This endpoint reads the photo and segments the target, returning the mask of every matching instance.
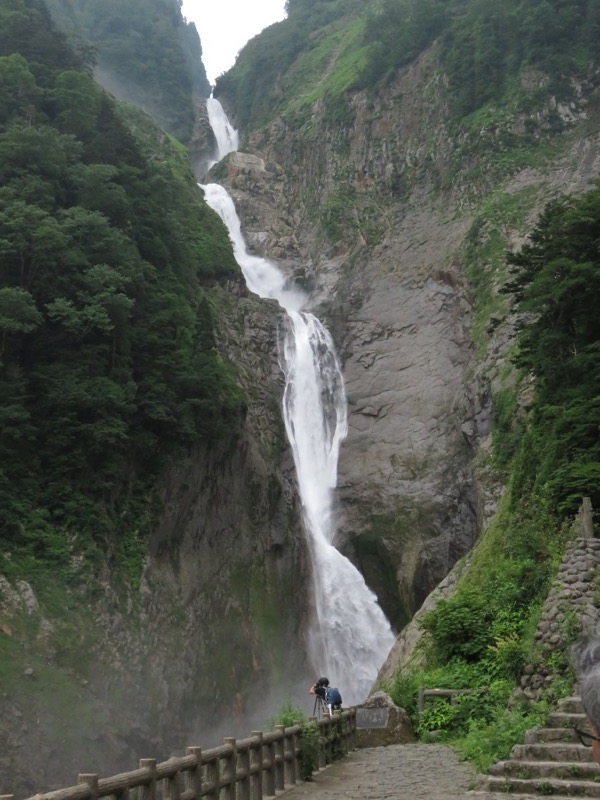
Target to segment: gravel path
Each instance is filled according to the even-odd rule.
[[[284,793],[285,800],[316,798],[326,800],[466,800],[466,793],[473,784],[475,774],[469,765],[459,761],[457,755],[449,748],[440,745],[408,744],[358,750],[323,770],[309,782],[304,782]]]

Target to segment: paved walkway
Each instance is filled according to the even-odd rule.
[[[303,782],[281,795],[287,800],[314,798],[318,800],[467,800],[466,792],[473,784],[475,774],[469,765],[460,761],[454,751],[442,745],[408,744],[358,750],[323,770],[309,782]],[[480,794],[477,800],[484,800]]]

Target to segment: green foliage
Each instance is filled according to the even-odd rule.
[[[451,740],[453,744],[462,757],[472,762],[478,771],[486,772],[493,763],[507,757],[514,744],[522,740],[526,731],[544,723],[549,711],[548,705],[543,701],[526,708],[513,707],[509,708],[500,704],[495,709],[493,714],[487,719],[472,718],[468,721],[464,734]]]
[[[598,608],[600,608],[600,571],[595,571],[593,581],[593,585],[594,593],[593,597],[594,601],[594,605]]]
[[[468,662],[481,659],[491,641],[490,633],[491,611],[484,597],[473,590],[466,589],[447,600],[441,601],[434,611],[428,613],[423,620],[423,628],[430,633],[435,644],[435,654],[438,661],[442,663],[459,657]]]
[[[344,747],[343,736],[343,732],[344,722],[341,717],[341,712],[335,712],[332,724],[327,731],[327,735],[330,742],[330,755],[332,762],[342,758],[346,755],[346,751]]]
[[[534,497],[529,504],[522,503],[518,512],[510,509],[511,503],[508,497],[472,554],[470,564],[454,594],[440,603],[421,620],[427,634],[421,647],[426,659],[426,667],[406,667],[395,675],[389,687],[391,697],[411,715],[420,736],[428,740],[435,730],[435,739],[451,743],[483,771],[494,761],[505,757],[524,731],[542,721],[548,702],[570,693],[574,678],[563,652],[555,653],[547,665],[556,677],[546,691],[545,701],[525,708],[509,700],[525,665],[531,657],[533,636],[550,582],[557,570],[568,534],[568,527],[553,515],[546,504]],[[424,713],[419,717],[417,705],[419,687],[470,690],[464,694],[455,696],[452,703],[442,696],[428,700]],[[576,620],[566,618],[565,625],[571,637],[577,634]]]
[[[277,79],[282,72],[291,65],[306,44],[301,29],[290,19],[270,26],[257,37],[249,41],[241,51],[235,66],[227,73],[216,80],[215,97],[223,94],[230,97],[236,109],[236,120],[239,127],[246,130],[257,126],[266,120],[274,106]]]
[[[267,722],[267,727],[270,731],[277,725],[283,725],[287,728],[299,723],[304,724],[306,719],[303,711],[301,707],[293,704],[290,695],[288,697],[275,716],[270,718]]]
[[[536,784],[536,793],[545,796],[549,796],[555,794],[557,790],[556,787],[547,781],[541,781]]]
[[[0,541],[13,555],[8,571],[36,561],[54,565],[61,580],[84,579],[101,546],[134,588],[140,580],[144,539],[156,516],[154,493],[162,469],[183,450],[219,439],[234,423],[242,401],[231,370],[216,353],[213,334],[214,314],[206,285],[236,269],[225,227],[203,201],[187,161],[148,121],[135,117],[139,140],[130,132],[128,116],[92,81],[53,26],[43,6],[14,0],[12,13],[0,4],[0,73],[8,77],[0,92],[0,503],[3,509]]]
[[[299,766],[300,778],[307,781],[311,779],[314,772],[318,770],[319,765],[320,733],[318,725],[315,721],[310,721],[302,724],[299,743]]]
[[[519,405],[517,392],[504,389],[495,393],[493,399],[494,414],[492,422],[492,430],[494,447],[493,452],[494,461],[498,467],[503,468],[507,467],[518,448],[525,428],[525,422],[523,415],[519,415]]]
[[[417,732],[420,736],[429,732],[448,729],[453,725],[456,714],[456,707],[445,700],[439,700],[426,707],[421,715],[417,728]]]
[[[475,317],[471,333],[480,355],[484,355],[488,347],[495,322],[505,316],[510,308],[505,295],[499,290],[506,281],[508,274],[506,263],[506,236],[507,228],[519,231],[524,237],[528,231],[527,214],[536,200],[536,188],[527,187],[519,192],[507,192],[500,188],[494,188],[484,202],[479,205],[479,210],[467,236],[464,254],[466,274],[475,297]],[[497,151],[490,160],[484,160],[482,168],[490,174],[486,177],[479,174],[474,177],[477,185],[491,177],[493,182],[504,174]],[[489,124],[479,119],[472,130],[470,139],[477,143],[481,138],[479,131],[482,125]],[[507,426],[503,421],[500,435],[508,434]],[[493,124],[504,125],[508,122],[504,116]],[[509,402],[509,397],[500,395],[499,399],[500,405],[504,399]],[[480,154],[475,143],[476,153]],[[497,426],[494,433],[500,432]],[[499,411],[494,403],[495,412]],[[514,170],[514,163],[509,171]],[[505,421],[510,425],[514,422]]]
[[[332,112],[334,121],[339,115],[347,122],[347,108],[343,109],[343,100],[338,106],[338,96],[354,83],[363,66],[364,54],[360,50],[360,37],[363,25],[354,19],[364,6],[362,0],[317,0],[312,3],[305,1],[289,4],[289,18],[269,27],[245,45],[232,69],[217,79],[214,96],[226,95],[236,108],[236,121],[241,129],[249,130],[259,126],[287,109],[291,112],[301,107],[307,107],[318,98],[328,94],[327,107],[332,104],[338,108]]]
[[[362,85],[373,86],[391,79],[397,69],[410,62],[438,37],[440,44],[440,54],[444,72],[448,79],[454,112],[457,117],[463,117],[490,102],[499,100],[509,88],[514,77],[527,67],[539,69],[548,75],[552,91],[562,96],[568,96],[570,89],[565,76],[571,74],[587,74],[590,66],[599,57],[598,33],[600,21],[600,6],[596,0],[509,0],[500,4],[487,0],[471,0],[467,4],[456,0],[385,0],[380,4],[374,5],[368,14],[365,41],[369,46],[368,62],[362,77]]]
[[[409,667],[397,669],[386,688],[390,696],[398,706],[404,709],[413,719],[417,719],[418,697],[418,691],[420,684],[421,676],[417,670]]]
[[[579,615],[572,609],[565,609],[562,614],[562,618],[559,624],[559,630],[567,645],[572,645],[582,635],[582,621]]]
[[[399,68],[409,63],[424,50],[445,27],[450,4],[441,0],[384,0],[379,4],[370,6],[368,13],[364,39],[369,45],[368,61],[360,79],[360,84],[371,87],[388,82]]]
[[[514,278],[506,288],[512,294],[525,322],[517,336],[518,352],[515,359],[518,366],[531,373],[535,379],[535,393],[528,430],[515,457],[512,482],[515,503],[532,491],[548,498],[556,510],[563,516],[573,515],[583,496],[591,496],[593,508],[599,507],[600,445],[598,422],[600,418],[600,379],[597,367],[600,344],[600,324],[595,309],[600,301],[599,291],[600,263],[597,252],[597,243],[600,232],[600,188],[596,188],[580,198],[564,198],[549,204],[527,243],[519,253],[509,256]]]
[[[423,624],[431,637],[429,649],[433,663],[444,664],[456,658],[467,663],[482,664],[488,676],[511,679],[518,675],[524,659],[523,638],[530,629],[530,619],[538,613],[537,602],[544,595],[555,572],[567,533],[539,500],[533,499],[530,506],[510,515],[504,508],[474,552],[470,568],[459,588],[451,598],[441,601],[434,610],[425,616]]]
[[[327,199],[324,206],[322,214],[322,224],[331,242],[335,243],[342,239],[345,231],[352,223],[354,215],[354,196],[352,191],[348,189],[341,189],[340,191],[331,194]]]

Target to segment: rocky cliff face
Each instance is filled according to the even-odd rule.
[[[372,106],[362,94],[352,98],[352,127],[329,126],[322,121],[326,110],[317,104],[306,124],[295,130],[279,121],[250,137],[245,146],[259,154],[260,160],[238,154],[228,159],[226,180],[237,202],[250,243],[258,250],[289,261],[296,278],[311,290],[314,304],[332,327],[343,361],[349,408],[349,433],[341,452],[339,490],[340,545],[359,566],[395,625],[405,624],[427,594],[471,546],[477,531],[477,499],[472,472],[474,437],[465,435],[465,426],[474,419],[476,402],[469,394],[466,377],[470,356],[470,301],[460,261],[460,249],[471,222],[471,215],[459,213],[459,194],[442,197],[432,189],[439,177],[424,169],[430,154],[421,153],[423,133],[433,123],[419,108],[419,81],[427,80],[427,62]],[[407,183],[403,198],[394,197],[402,169],[426,179]],[[334,230],[333,242],[323,235],[323,222]],[[443,125],[435,127],[437,137],[444,137]],[[412,99],[406,100],[406,87],[412,87]],[[413,103],[407,118],[406,103]]]
[[[537,167],[499,167],[506,130],[518,138],[526,128],[524,117],[462,133],[451,127],[446,88],[433,48],[401,73],[392,87],[374,97],[361,92],[347,97],[346,107],[330,109],[322,100],[245,136],[244,153],[230,156],[220,175],[234,195],[250,243],[256,250],[286,262],[296,280],[311,291],[312,304],[331,327],[342,357],[350,412],[348,437],[342,448],[339,472],[340,547],[358,564],[395,626],[402,627],[457,560],[469,550],[503,487],[485,465],[490,442],[491,396],[505,367],[513,321],[505,301],[497,300],[499,283],[486,259],[488,240],[497,234],[506,247],[522,242],[525,231],[548,198],[562,191],[581,191],[598,169],[598,126],[589,126],[596,98],[575,93],[574,103],[561,106],[551,97],[535,117],[540,154]],[[500,309],[487,332],[475,318],[471,268],[489,275],[490,294]],[[561,130],[550,135],[550,119],[560,114]],[[499,197],[511,211],[488,212]],[[513,210],[525,196],[528,211],[519,217]],[[467,250],[474,243],[476,264],[467,264]],[[536,76],[525,76],[532,91],[540,89]]]

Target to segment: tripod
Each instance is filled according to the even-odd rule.
[[[331,716],[331,710],[329,706],[326,702],[320,695],[316,695],[315,700],[313,712],[313,716],[319,718],[327,716]]]

